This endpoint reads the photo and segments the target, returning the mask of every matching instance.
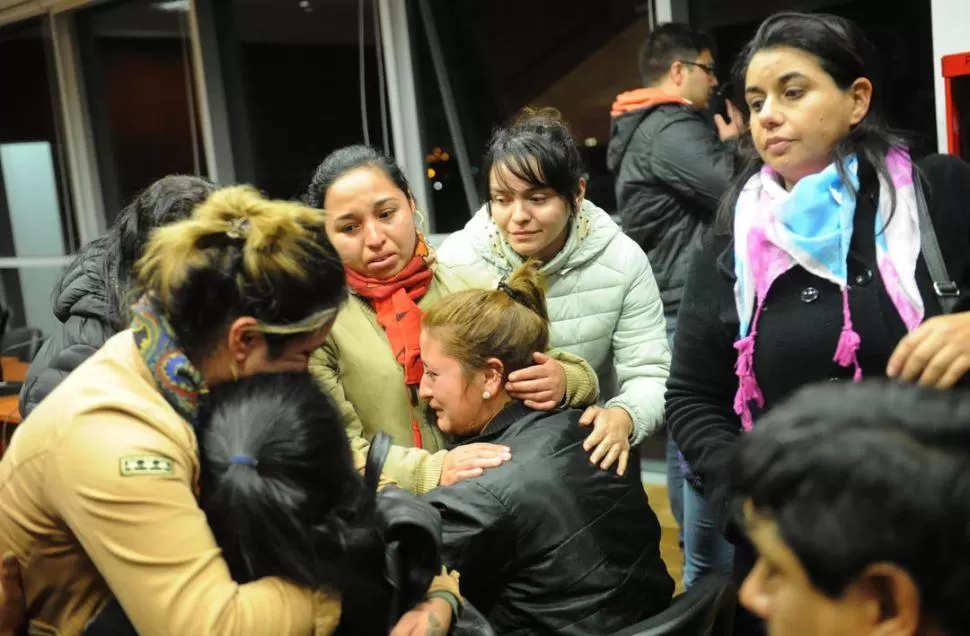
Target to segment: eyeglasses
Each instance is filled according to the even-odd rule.
[[[691,61],[683,60],[678,60],[683,64],[697,67],[701,69],[706,73],[712,77],[716,76],[716,70],[714,64],[705,64]]]

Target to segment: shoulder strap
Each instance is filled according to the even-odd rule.
[[[377,491],[380,476],[385,462],[393,443],[393,439],[389,434],[384,431],[378,431],[371,441],[370,447],[367,454],[364,477],[366,485],[373,491]]]
[[[933,287],[944,314],[952,313],[960,296],[960,290],[957,284],[950,279],[928,208],[921,177],[918,170],[914,168],[913,182],[916,198],[921,246],[923,256],[933,282]]]

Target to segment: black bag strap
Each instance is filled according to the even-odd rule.
[[[371,441],[370,447],[367,454],[364,477],[366,485],[373,491],[376,491],[378,486],[381,473],[393,442],[392,436],[383,431],[378,431]]]
[[[933,287],[944,314],[952,313],[960,297],[960,288],[949,276],[929,211],[921,178],[918,171],[914,171],[914,177],[913,182],[915,191],[922,253],[933,283]]]

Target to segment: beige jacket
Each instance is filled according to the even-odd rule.
[[[31,633],[76,635],[111,598],[116,596],[138,632],[144,635],[230,635],[331,634],[340,620],[340,600],[335,594],[306,590],[280,579],[266,578],[242,586],[233,581],[194,494],[200,471],[194,432],[157,391],[156,384],[136,348],[130,331],[116,335],[51,393],[21,425],[0,464],[0,552],[13,551],[21,562]],[[456,579],[439,577],[436,588],[457,592]]]
[[[311,358],[309,369],[340,406],[353,448],[365,454],[376,431],[382,430],[393,436],[395,442],[384,466],[384,473],[403,487],[421,495],[438,485],[443,461],[447,450],[444,438],[427,409],[427,404],[409,391],[404,381],[403,369],[394,357],[387,337],[370,303],[352,295],[339,313],[328,340]],[[564,365],[567,381],[565,402],[571,406],[583,406],[594,403],[599,392],[595,371],[581,357],[554,350],[551,355]],[[472,280],[439,263],[435,267],[429,290],[417,303],[422,310],[441,297],[466,289],[486,287],[487,280]],[[415,449],[411,424],[415,417],[421,429],[422,447]]]

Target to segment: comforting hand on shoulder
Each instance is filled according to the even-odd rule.
[[[630,439],[633,429],[633,421],[625,409],[618,407],[604,408],[597,406],[590,406],[581,416],[580,425],[585,426],[593,425],[593,430],[584,442],[584,449],[588,452],[592,451],[590,458],[591,463],[600,465],[600,469],[607,470],[614,464],[618,462],[617,473],[622,476],[626,471],[630,450]]]
[[[970,311],[932,317],[912,331],[899,342],[887,365],[887,376],[906,382],[918,381],[920,385],[945,389],[951,387],[964,376],[970,367]]]
[[[535,410],[550,410],[562,405],[566,392],[566,374],[561,364],[544,353],[536,352],[532,355],[536,364],[527,368],[516,371],[510,374],[506,388],[510,396],[516,399],[522,400],[526,407]]]
[[[447,453],[443,462],[439,485],[446,486],[456,483],[462,480],[479,476],[487,469],[496,467],[511,459],[510,447],[488,443],[472,443],[456,447]]]
[[[403,615],[391,632],[391,636],[445,636],[450,629],[452,621],[452,608],[447,602],[439,598],[433,598],[419,604],[413,609]]]

